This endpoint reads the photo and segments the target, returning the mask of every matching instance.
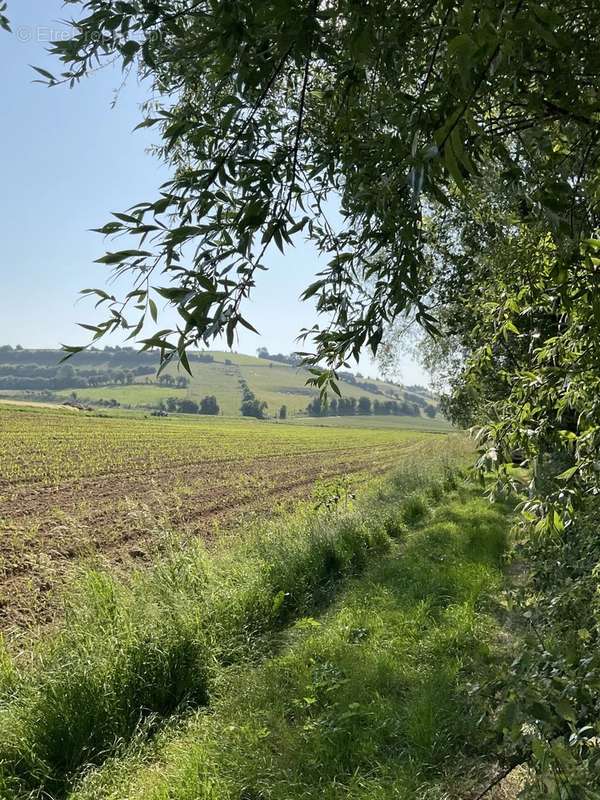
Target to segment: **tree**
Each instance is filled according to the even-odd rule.
[[[72,386],[75,380],[75,370],[70,364],[64,364],[57,370],[56,377],[56,384],[57,388],[67,388]]]
[[[352,397],[340,397],[338,400],[338,412],[340,416],[344,416],[356,414],[357,408],[357,402],[356,398]]]
[[[200,410],[199,405],[195,402],[188,399],[181,399],[176,401],[176,410],[181,413],[190,414],[198,414]]]
[[[282,405],[279,411],[279,419],[282,420],[287,420],[288,410],[286,405]]]
[[[365,396],[361,396],[358,401],[358,409],[357,407],[358,414],[365,415],[371,414],[372,408],[371,402],[370,398]]]
[[[257,419],[264,419],[268,405],[265,401],[261,401],[255,397],[244,399],[241,405],[241,415],[247,417],[253,417]]]
[[[215,396],[206,396],[201,400],[200,407],[200,413],[206,415],[219,415],[220,409],[217,400]]]
[[[316,396],[308,403],[307,408],[307,412],[309,416],[318,417],[324,415],[326,412],[326,405],[320,396]]]
[[[166,100],[162,106],[153,104],[144,124],[161,128],[164,156],[173,164],[174,178],[155,201],[142,203],[103,226],[102,234],[131,234],[132,247],[105,255],[100,261],[133,281],[163,272],[174,281],[156,289],[183,316],[181,331],[165,331],[143,340],[146,347],[159,347],[164,356],[185,358],[185,348],[225,333],[231,345],[238,325],[253,326],[244,318],[246,302],[274,244],[283,251],[301,231],[331,260],[306,293],[328,317],[324,328],[311,330],[315,351],[312,362],[334,369],[366,347],[377,350],[389,321],[409,312],[429,331],[437,325],[429,305],[431,278],[426,252],[430,210],[451,205],[492,167],[511,188],[514,214],[526,224],[539,223],[553,236],[567,237],[561,286],[569,282],[578,242],[587,237],[594,219],[593,198],[600,144],[596,131],[597,40],[600,29],[600,9],[582,0],[558,0],[551,4],[489,0],[453,4],[375,0],[367,5],[338,0],[325,6],[308,0],[242,0],[233,7],[186,0],[124,3],[89,0],[71,39],[52,45],[65,71],[48,83],[79,81],[99,62],[121,57],[125,66],[136,63]],[[119,299],[100,290],[99,299],[110,313],[93,331],[96,338],[126,325],[134,336],[140,334],[142,321],[120,307]],[[154,319],[157,307],[147,288],[136,288],[130,299]],[[322,211],[325,201],[336,198],[344,225],[333,230]],[[179,255],[191,247],[197,255],[189,267],[183,268]],[[332,376],[313,376],[320,387]]]
[[[424,413],[431,419],[435,418],[437,411],[437,409],[435,405],[431,404],[427,404],[424,409]]]

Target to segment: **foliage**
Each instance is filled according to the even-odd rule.
[[[524,644],[503,683],[504,705],[499,721],[508,748],[518,760],[526,758],[533,771],[534,780],[526,797],[557,800],[572,797],[592,800],[598,796],[600,768],[600,681],[598,580],[600,573],[600,543],[598,539],[599,508],[595,499],[587,507],[568,534],[557,537],[541,536],[527,539],[517,556],[532,565],[525,581],[514,593],[513,607],[522,620]]]
[[[534,768],[538,780],[531,795],[561,800],[569,796],[596,797],[598,788],[592,778],[597,767],[595,715],[600,693],[595,676],[590,614],[594,606],[596,552],[590,536],[596,515],[590,513],[598,493],[599,365],[600,317],[597,304],[600,241],[581,234],[597,224],[593,209],[587,208],[597,192],[592,174],[568,206],[556,207],[562,221],[560,235],[554,235],[538,222],[524,221],[515,215],[512,189],[493,173],[487,184],[477,189],[478,214],[474,214],[469,203],[462,203],[431,224],[435,251],[431,255],[435,296],[444,337],[425,345],[425,358],[439,367],[448,392],[441,405],[447,414],[458,424],[477,426],[481,473],[492,472],[494,492],[518,491],[521,495],[521,529],[529,544],[524,554],[532,579],[519,599],[532,628],[505,686],[510,698],[504,720],[510,759],[526,759]],[[528,481],[526,494],[522,492],[522,480]],[[557,142],[557,152],[569,157]],[[516,471],[513,461],[525,468]]]
[[[296,354],[287,355],[280,353],[271,355],[266,347],[261,347],[257,349],[257,354],[259,358],[281,363],[294,367],[300,367],[302,363],[302,359]]]
[[[266,415],[267,405],[266,401],[261,401],[255,397],[250,398],[243,399],[240,409],[242,416],[247,417],[252,417],[258,419],[264,419]]]
[[[216,398],[214,395],[210,395],[203,398],[200,403],[200,413],[206,415],[219,415],[220,411],[220,408]]]
[[[231,343],[238,326],[254,327],[244,316],[246,301],[274,245],[283,251],[302,232],[331,260],[303,297],[315,299],[326,320],[323,328],[311,331],[317,348],[314,362],[337,368],[366,345],[376,352],[388,322],[410,311],[427,330],[436,326],[428,300],[431,278],[426,252],[428,233],[424,218],[432,207],[452,206],[458,194],[468,198],[471,184],[492,168],[512,187],[513,206],[522,220],[568,240],[560,285],[566,284],[580,260],[577,244],[590,227],[598,146],[595,92],[599,11],[584,0],[528,4],[522,0],[449,3],[336,0],[326,6],[305,0],[265,0],[219,5],[188,0],[120,3],[103,0],[70,0],[88,13],[75,23],[73,37],[52,46],[65,68],[61,77],[46,76],[49,83],[77,82],[99,63],[115,58],[149,76],[163,102],[153,103],[143,124],[161,129],[163,156],[172,164],[174,177],[157,198],[116,216],[100,230],[107,235],[130,233],[132,246],[105,255],[100,261],[135,284],[123,312],[117,298],[101,290],[89,291],[113,312],[91,332],[95,338],[126,325],[134,338],[141,333],[143,320],[135,312],[156,318],[155,292],[174,306],[182,316],[182,331],[161,331],[144,340],[146,347],[160,347],[164,355],[185,358],[185,347],[224,332]],[[329,200],[339,205],[343,225],[334,230],[324,210]],[[161,271],[173,282],[158,286],[153,283]],[[313,378],[320,388],[332,376],[326,373]]]
[[[247,417],[252,417],[258,419],[265,419],[268,404],[264,401],[259,400],[250,389],[247,383],[244,379],[240,379],[240,384],[242,391],[242,403],[240,409],[242,416]]]
[[[311,400],[306,409],[309,416],[317,417],[324,416],[341,416],[368,415],[372,414],[377,415],[420,416],[419,405],[405,400],[401,401],[393,400],[382,400],[376,399],[372,401],[369,397],[363,396],[357,397],[344,397],[327,399],[317,396]]]
[[[325,481],[318,481],[313,490],[313,499],[316,510],[322,509],[328,512],[332,512],[340,509],[347,510],[352,507],[352,503],[356,496],[353,489],[349,476],[345,476]]]
[[[0,29],[10,32],[10,27],[8,18],[4,12],[8,11],[7,10],[7,2],[0,2]]]
[[[186,414],[196,414],[200,413],[200,406],[194,401],[184,398],[169,397],[161,406],[165,410],[172,413],[176,412]]]
[[[437,413],[437,408],[433,404],[429,403],[424,407],[424,413],[431,419],[435,418]]]
[[[358,400],[357,413],[362,414],[370,414],[372,410],[371,405],[371,401],[369,397],[361,396]]]

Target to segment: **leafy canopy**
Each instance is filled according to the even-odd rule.
[[[534,3],[521,0],[372,1],[352,0],[130,0],[68,0],[83,11],[71,39],[52,46],[65,67],[62,76],[46,80],[75,82],[115,56],[151,80],[157,100],[148,106],[143,125],[160,127],[163,157],[172,165],[173,177],[155,198],[118,215],[99,230],[106,235],[128,234],[132,243],[99,259],[116,275],[126,277],[133,288],[125,298],[90,289],[108,313],[105,321],[91,329],[94,339],[121,328],[134,338],[140,335],[145,317],[157,318],[156,295],[176,307],[182,321],[177,331],[160,330],[143,344],[184,360],[187,347],[225,333],[231,343],[239,325],[254,329],[244,310],[259,271],[267,267],[274,247],[285,252],[297,236],[307,236],[329,261],[303,298],[315,298],[324,324],[306,333],[314,343],[313,363],[336,368],[367,346],[376,352],[389,322],[409,312],[429,331],[437,325],[429,303],[433,279],[426,253],[428,216],[470,194],[472,185],[493,167],[502,185],[508,185],[521,218],[573,243],[564,249],[564,281],[581,254],[576,243],[586,231],[597,188],[599,48],[600,9],[585,0]],[[333,223],[331,209],[339,209],[341,224]]]

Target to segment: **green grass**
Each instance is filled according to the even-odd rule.
[[[2,658],[0,694],[0,785],[6,798],[23,798],[40,791],[61,798],[91,765],[100,764],[133,739],[144,738],[163,721],[212,701],[232,666],[252,663],[270,654],[280,634],[293,621],[326,606],[344,579],[362,571],[393,546],[394,537],[404,532],[402,500],[418,491],[434,501],[444,489],[448,453],[441,453],[432,461],[424,461],[418,470],[413,461],[391,479],[379,483],[357,508],[332,516],[317,513],[308,505],[292,516],[240,531],[239,540],[228,543],[209,556],[199,543],[173,553],[148,574],[135,574],[127,585],[103,573],[90,572],[68,604],[65,626],[49,638],[44,637],[28,657]]]
[[[199,711],[181,726],[166,730],[150,748],[135,747],[87,778],[71,796],[72,800],[226,800],[236,798],[282,800],[292,798],[336,800],[342,798],[389,800],[447,798],[451,789],[460,786],[464,797],[472,787],[465,783],[464,774],[488,758],[493,745],[478,721],[484,709],[482,698],[472,692],[472,686],[496,677],[498,627],[490,611],[503,582],[501,563],[507,540],[505,512],[464,493],[431,512],[427,524],[390,543],[387,557],[370,561],[364,573],[352,579],[330,611],[299,619],[283,636],[279,652],[259,665],[234,665],[222,673],[212,697],[210,712]]]
[[[229,366],[222,364],[206,364],[200,363],[193,365],[193,374],[187,397],[197,402],[207,395],[215,395],[217,399],[222,413],[226,416],[240,416],[241,390],[239,385],[240,371],[238,366]]]
[[[229,361],[233,364],[238,366],[249,365],[261,365],[268,366],[269,363],[276,363],[264,359],[260,359],[256,356],[234,352],[224,351],[217,351],[211,350],[210,353],[214,356],[215,361],[224,363],[224,362]]]
[[[188,394],[187,390],[174,387],[168,387],[140,384],[134,384],[127,386],[110,386],[76,389],[77,401],[84,402],[96,402],[100,400],[114,400],[123,406],[142,407],[158,407],[160,403],[169,397],[186,398]],[[55,393],[66,400],[71,399],[71,390]]]

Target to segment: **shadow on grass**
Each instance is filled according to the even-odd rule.
[[[134,756],[108,764],[71,796],[80,800],[103,797],[154,800],[263,800],[369,798],[381,800],[447,797],[448,786],[458,782],[473,758],[485,753],[490,743],[479,724],[484,702],[474,687],[492,681],[498,668],[497,625],[490,611],[503,583],[501,564],[507,541],[507,516],[483,501],[463,498],[463,502],[447,504],[433,513],[426,525],[351,582],[334,607],[320,618],[304,617],[289,630],[284,650],[258,667],[232,667],[221,676],[209,713],[194,715],[185,731],[165,736],[152,755],[137,761]]]

